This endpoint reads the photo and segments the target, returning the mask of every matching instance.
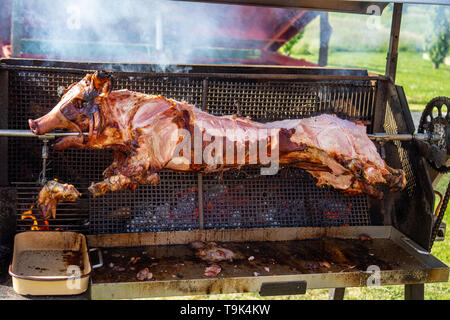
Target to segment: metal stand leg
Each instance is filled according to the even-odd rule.
[[[344,299],[345,289],[346,288],[331,288],[329,294],[329,300],[342,300]]]
[[[424,284],[408,284],[406,285],[405,286],[405,300],[424,300]]]

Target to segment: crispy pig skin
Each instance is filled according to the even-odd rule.
[[[365,126],[360,123],[341,119],[334,115],[324,114],[310,118],[285,120],[266,123],[260,123],[236,115],[216,116],[203,111],[188,103],[167,98],[160,95],[152,95],[124,90],[111,91],[111,83],[99,74],[89,74],[81,81],[72,85],[55,108],[48,114],[36,120],[29,120],[31,130],[37,134],[42,134],[57,128],[65,128],[74,132],[89,131],[89,136],[82,141],[81,136],[63,138],[55,144],[57,149],[71,148],[114,149],[114,161],[104,172],[104,181],[92,185],[89,189],[95,196],[122,189],[134,189],[140,184],[157,184],[159,180],[158,171],[169,170],[180,172],[220,172],[230,169],[239,169],[246,165],[267,166],[257,154],[249,152],[249,144],[265,145],[269,151],[278,146],[280,167],[292,166],[306,170],[316,179],[318,186],[328,185],[349,195],[366,193],[377,198],[383,198],[382,189],[393,191],[404,189],[406,182],[403,170],[390,168],[378,153],[375,145],[367,136]],[[209,163],[203,159],[200,164],[195,158],[196,135],[201,132],[200,150],[204,151],[215,141],[223,140],[223,163]],[[276,135],[268,138],[258,138],[258,132],[269,129],[276,130]],[[185,141],[183,132],[190,134],[189,153],[185,154],[185,149],[180,148]],[[227,157],[226,145],[234,147],[234,157]],[[237,158],[238,150],[244,150],[245,163]],[[204,137],[214,137],[211,141]]]
[[[82,195],[78,191],[73,185],[65,184],[60,183],[54,180],[51,180],[46,183],[41,190],[38,197],[38,207],[44,218],[44,219],[48,219],[51,215],[54,219],[56,216],[56,208],[59,203],[64,202],[74,202]]]

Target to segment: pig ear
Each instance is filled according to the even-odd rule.
[[[111,91],[112,90],[112,86],[111,75],[107,73],[104,71],[97,71],[92,75],[92,79],[91,86],[95,87],[95,88],[99,94],[100,97],[107,97],[108,95]]]

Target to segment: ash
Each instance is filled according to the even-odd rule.
[[[155,232],[162,231],[185,230],[189,230],[198,229],[197,197],[195,192],[191,192],[181,196],[175,200],[173,204],[168,202],[156,205],[145,203],[141,203],[136,206],[131,219],[126,222],[125,227],[125,232],[131,233],[142,232]]]

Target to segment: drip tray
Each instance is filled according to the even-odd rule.
[[[135,298],[182,295],[247,292],[260,292],[262,285],[270,283],[306,282],[307,289],[383,285],[407,284],[448,281],[449,268],[392,227],[338,227],[336,228],[291,228],[269,229],[205,230],[134,234],[123,234],[88,236],[88,242],[90,246],[102,247],[104,266],[94,271],[91,278],[91,298],[96,299]],[[197,253],[197,249],[192,249],[189,243],[198,240],[215,242],[217,247],[223,248],[233,251],[238,257],[230,261],[214,262],[222,269],[216,277],[204,276],[205,269],[213,263],[204,262]],[[137,273],[147,267],[152,275],[151,279],[142,281],[137,279]],[[279,294],[275,290],[271,290],[273,295]]]

